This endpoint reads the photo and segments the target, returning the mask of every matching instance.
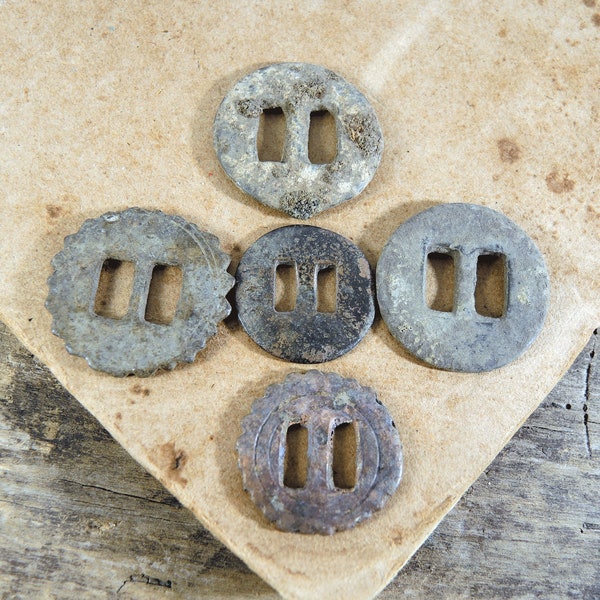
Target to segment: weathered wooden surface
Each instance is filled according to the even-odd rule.
[[[0,324],[0,598],[268,598],[278,596],[197,522],[159,483],[143,471],[25,349]],[[595,352],[598,337],[596,333],[565,377],[379,598],[600,598],[600,364]]]

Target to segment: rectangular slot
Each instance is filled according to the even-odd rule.
[[[297,278],[296,267],[294,263],[281,263],[277,265],[275,272],[275,283],[274,306],[275,311],[280,312],[290,312],[295,310],[297,294]]]
[[[335,487],[339,489],[353,489],[356,484],[356,464],[357,442],[356,428],[353,423],[342,423],[335,428],[333,438],[333,462],[332,460],[333,479]]]
[[[506,257],[502,254],[483,254],[478,257],[477,266],[477,277],[475,291],[475,308],[477,313],[483,316],[497,318],[503,317],[505,311],[506,297]]]
[[[425,299],[427,306],[433,310],[444,312],[451,312],[454,307],[455,275],[455,266],[454,257],[448,252],[435,251],[428,253],[426,263],[425,292]]]
[[[335,265],[324,265],[318,267],[316,284],[317,312],[324,313],[335,313],[337,308],[337,271]]]
[[[308,470],[308,432],[307,428],[300,424],[294,424],[288,427],[286,435],[286,442],[283,485],[289,488],[302,488],[306,485]]]
[[[153,323],[166,325],[171,323],[175,315],[181,294],[183,278],[183,274],[181,268],[175,265],[166,265],[158,264],[154,266],[149,287],[145,313],[145,320]]]
[[[320,110],[311,112],[310,119],[308,142],[308,157],[310,162],[314,164],[328,164],[333,162],[337,155],[337,135],[335,118],[328,110]]]
[[[262,162],[282,162],[283,158],[286,130],[286,118],[280,106],[263,110],[259,118],[259,124],[256,142],[258,156],[258,160]]]
[[[94,306],[94,311],[97,315],[108,318],[117,319],[121,319],[127,314],[133,287],[133,283],[135,271],[135,266],[133,262],[107,258],[102,265],[95,297]]]

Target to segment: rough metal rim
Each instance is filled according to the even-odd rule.
[[[214,147],[222,167],[236,185],[262,203],[300,219],[305,219],[358,195],[371,180],[379,164],[383,150],[383,136],[373,109],[363,94],[337,74],[320,66],[302,63],[278,63],[259,69],[237,82],[221,103],[214,121]],[[308,157],[308,134],[311,111],[327,110],[335,118],[337,138],[337,156],[330,164],[312,164]],[[282,108],[287,124],[282,162],[259,161],[256,145],[260,114],[268,108]]]
[[[254,402],[251,412],[242,421],[243,432],[237,442],[238,462],[243,478],[244,487],[255,503],[278,529],[291,532],[330,534],[353,527],[381,508],[398,487],[402,476],[403,460],[402,446],[398,432],[387,409],[379,402],[373,390],[336,374],[313,370],[303,374],[289,374],[283,383],[272,385],[267,389],[264,397]],[[353,489],[337,489],[332,479],[332,432],[339,423],[354,422],[357,432],[357,482]],[[308,478],[304,488],[289,488],[283,485],[283,466],[286,434],[289,426],[301,422],[308,430]]]
[[[276,229],[259,238],[243,255],[236,273],[236,301],[239,319],[247,334],[263,349],[279,358],[298,363],[318,363],[332,360],[346,353],[357,345],[371,327],[374,317],[374,297],[371,270],[367,259],[357,246],[339,234],[322,228],[305,225],[293,225]],[[296,266],[298,293],[295,310],[288,312],[277,312],[274,307],[275,273],[278,264],[292,264]],[[337,278],[337,310],[332,313],[317,312],[316,307],[316,274],[323,264],[335,266]]]
[[[382,316],[392,334],[410,352],[422,360],[439,368],[456,371],[473,372],[488,371],[502,366],[517,358],[530,346],[541,330],[549,304],[549,277],[542,255],[528,235],[507,217],[487,207],[459,203],[436,206],[417,214],[399,227],[384,247],[377,266],[377,295]],[[483,316],[476,313],[474,301],[477,260],[481,254],[497,254],[505,257],[505,313],[499,318]],[[454,307],[451,312],[436,311],[426,306],[424,290],[427,254],[442,250],[454,256],[456,268]]]
[[[180,361],[193,362],[197,352],[205,346],[207,338],[216,333],[216,324],[230,313],[231,307],[224,297],[235,281],[226,271],[230,258],[219,247],[219,239],[180,217],[138,208],[131,208],[121,212],[113,212],[85,221],[78,232],[65,238],[64,247],[52,260],[54,271],[48,280],[49,291],[46,306],[53,317],[52,332],[64,340],[70,353],[85,359],[92,368],[117,376],[129,375],[148,376],[160,368],[171,369]],[[94,300],[103,263],[108,258],[136,263],[133,288],[127,313],[121,320],[98,316],[94,311]],[[147,322],[144,318],[149,285],[154,265],[178,265],[183,273],[181,294],[173,321],[168,325]]]

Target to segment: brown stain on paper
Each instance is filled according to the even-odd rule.
[[[507,138],[502,138],[497,141],[497,145],[499,153],[500,159],[503,162],[509,163],[511,164],[515,162],[520,158],[521,154],[521,150],[519,146],[512,140]]]
[[[61,197],[57,199],[51,204],[47,204],[45,208],[46,210],[47,219],[51,221],[67,216],[71,213],[71,207],[79,202],[79,197],[70,193],[64,193]]]
[[[592,22],[596,27],[600,27],[600,13],[596,13],[592,15]]]
[[[593,206],[588,204],[587,209],[587,228],[590,232],[596,239],[600,239],[600,211]]]
[[[549,190],[554,193],[559,194],[573,190],[575,183],[573,180],[569,179],[568,173],[560,173],[555,169],[546,176],[545,180]]]
[[[62,214],[64,209],[60,206],[51,204],[46,206],[46,210],[47,214],[50,219],[54,219],[59,218]]]
[[[145,397],[149,396],[150,394],[150,389],[139,384],[135,384],[131,389],[131,392],[137,395],[141,395]]]
[[[181,473],[187,461],[187,455],[183,450],[177,449],[174,442],[169,442],[156,447],[156,462],[166,480],[177,483],[182,486],[187,485],[187,479],[183,477]]]

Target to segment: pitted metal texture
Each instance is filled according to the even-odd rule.
[[[320,66],[302,63],[280,63],[261,68],[238,81],[221,103],[214,122],[214,147],[222,167],[236,185],[262,203],[300,219],[307,219],[320,212],[357,196],[371,180],[379,164],[383,149],[383,136],[373,109],[363,94],[335,73]],[[313,164],[309,159],[308,144],[311,113],[326,110],[334,117],[337,140],[337,154],[329,164]],[[286,130],[282,161],[260,161],[257,150],[257,137],[261,112],[280,107],[286,119]]]
[[[384,247],[377,266],[377,295],[382,316],[392,334],[410,352],[422,360],[439,368],[455,371],[474,372],[488,371],[503,366],[520,356],[532,343],[542,329],[549,302],[549,277],[542,255],[528,235],[507,217],[489,208],[477,205],[457,203],[435,206],[412,217],[398,228]],[[475,297],[478,258],[487,255],[495,255],[504,261],[504,309],[499,317],[485,316],[476,312]],[[451,255],[455,265],[454,295],[452,311],[444,312],[430,308],[425,301],[425,282],[427,257],[432,251]]]
[[[139,208],[131,208],[121,212],[113,212],[85,221],[78,232],[65,238],[64,249],[55,256],[52,262],[54,270],[48,281],[49,291],[46,306],[53,317],[52,332],[64,339],[69,353],[85,358],[92,368],[117,376],[129,375],[148,376],[160,368],[171,369],[180,361],[192,362],[209,337],[216,333],[216,324],[230,313],[231,308],[224,295],[233,287],[234,278],[226,272],[230,257],[220,250],[218,238],[179,217]],[[127,313],[120,319],[101,316],[94,311],[94,304],[102,268],[106,259],[133,262],[135,269]],[[173,320],[168,325],[148,322],[145,318],[149,286],[156,265],[180,267],[182,274],[181,292]]]
[[[291,532],[330,534],[353,527],[381,508],[398,487],[402,476],[403,458],[400,437],[388,411],[378,400],[373,390],[336,374],[313,370],[303,374],[290,374],[283,383],[269,386],[264,397],[254,402],[251,413],[242,420],[243,433],[236,444],[244,486],[254,502],[278,529]],[[354,486],[350,489],[336,487],[334,479],[333,444],[335,429],[343,424],[351,424],[356,440],[356,474]],[[308,438],[306,483],[301,487],[285,486],[286,439],[289,428],[296,425],[306,427]]]
[[[370,328],[374,317],[374,297],[370,266],[362,251],[349,240],[329,230],[307,225],[292,225],[273,230],[260,238],[244,253],[237,270],[236,302],[239,320],[250,337],[266,351],[282,359],[298,363],[318,363],[332,360],[344,354],[356,346]],[[279,265],[289,265],[293,268],[297,291],[294,309],[284,312],[275,310],[275,288],[276,270]],[[326,268],[332,268],[336,277],[335,312],[318,312],[317,289],[318,272]]]

